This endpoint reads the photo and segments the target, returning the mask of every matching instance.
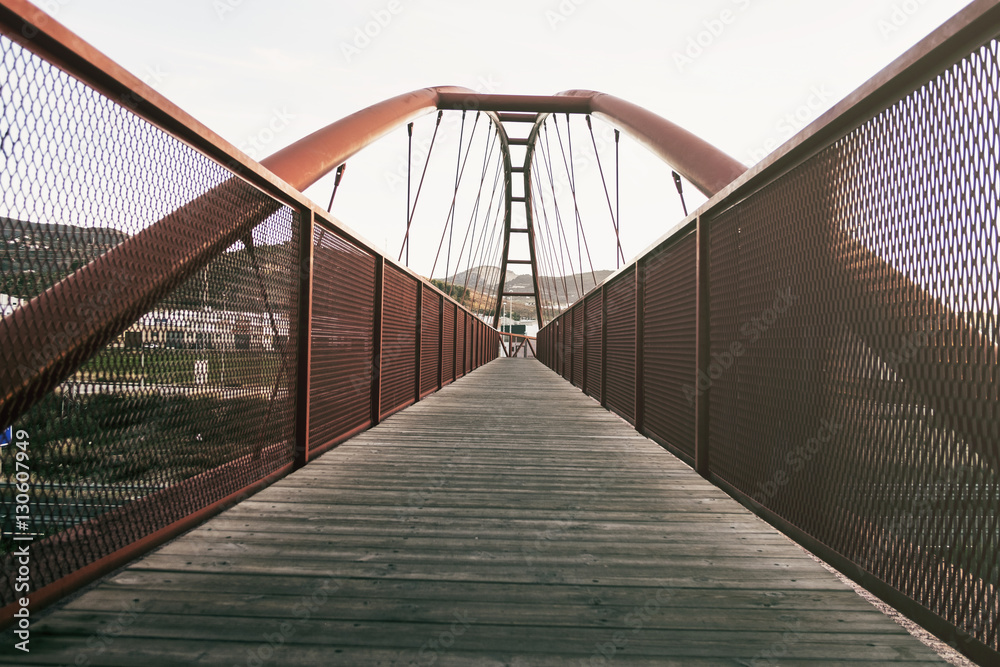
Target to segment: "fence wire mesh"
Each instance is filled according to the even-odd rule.
[[[599,291],[587,297],[587,393],[605,382],[607,406],[627,419],[636,415],[629,394],[635,382],[634,359],[643,360],[645,430],[691,457],[695,451],[695,400],[708,400],[709,473],[852,563],[854,577],[878,579],[954,626],[959,646],[973,638],[997,655],[1000,612],[1000,378],[998,372],[1000,289],[1000,44],[993,38],[851,130],[751,194],[720,202],[701,215],[708,230],[710,359],[706,368],[695,367],[697,253],[693,236],[669,238],[633,269],[644,270],[643,350],[629,348],[635,328],[631,277],[618,277],[604,286],[605,313],[596,318]],[[540,360],[563,374],[565,314],[538,332]],[[607,339],[605,355],[599,354],[602,330]]]
[[[13,534],[33,535],[30,591],[40,588],[262,478],[291,460],[298,244],[292,211],[248,186],[231,189],[225,205],[238,209],[267,206],[276,211],[238,242],[159,301],[14,422],[13,430],[28,435],[30,469],[29,518],[15,514],[16,447],[0,449],[0,560],[0,608],[14,600]],[[4,320],[36,296],[166,216],[233,178],[230,172],[6,38],[0,36],[0,133],[2,137],[0,287]],[[126,298],[132,286],[111,270],[94,286],[94,301]],[[3,350],[4,365],[23,363]],[[206,216],[199,224],[219,224],[220,219]],[[86,319],[89,304],[83,303],[78,313]],[[44,341],[28,341],[44,352]]]
[[[992,41],[763,190],[715,219],[712,225],[712,353],[720,367],[711,389],[711,467],[717,474],[754,499],[990,647],[997,649],[1000,470],[997,358],[1000,279],[998,227],[1000,204],[1000,77],[997,41]]]

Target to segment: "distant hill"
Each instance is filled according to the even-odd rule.
[[[599,270],[592,275],[590,271],[565,277],[559,276],[554,279],[544,276],[539,277],[539,287],[544,291],[554,285],[558,293],[558,300],[563,307],[575,302],[614,272],[609,270]],[[496,293],[500,274],[499,267],[481,266],[453,275],[449,281],[460,289],[469,275],[468,289],[472,290],[476,285],[476,280],[479,276],[478,291],[490,297]],[[518,275],[508,269],[505,280],[505,292],[529,292],[533,290],[530,273]],[[513,311],[523,318],[531,319],[535,317],[534,300],[530,297],[512,297]]]
[[[584,273],[565,276],[565,294],[564,292],[563,277],[559,276],[553,280],[561,302],[565,301],[567,293],[569,298],[569,303],[575,302],[614,272],[609,270],[594,271],[594,276],[588,271]],[[518,275],[514,280],[507,282],[507,291],[532,291],[531,275]],[[544,276],[539,276],[539,288],[546,292],[552,284],[552,278]],[[583,293],[579,291],[582,282]],[[595,275],[598,282],[593,281]]]
[[[30,222],[0,216],[0,293],[21,299],[31,299],[131,236],[127,233],[116,229]],[[256,255],[261,281],[257,280],[248,251],[244,248],[224,253],[163,300],[160,307],[197,309],[207,306],[218,309],[230,309],[237,307],[245,311],[263,311],[264,307],[259,285],[263,281],[271,305],[276,306],[293,298],[288,269],[297,261],[297,255],[289,243],[257,246]]]
[[[0,292],[19,298],[32,298],[74,271],[90,262],[129,237],[127,233],[115,229],[82,227],[70,225],[31,222],[0,216],[0,239],[3,245],[0,249]]]

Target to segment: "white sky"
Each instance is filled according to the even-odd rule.
[[[748,165],[754,162],[845,96],[966,5],[966,0],[843,0],[837,3],[784,0],[713,0],[708,2],[579,0],[506,0],[499,2],[444,0],[365,0],[357,2],[302,0],[175,0],[154,3],[131,0],[35,0],[38,5],[219,134],[258,159],[324,125],[377,101],[428,85],[458,85],[500,94],[549,94],[572,88],[596,89],[635,102],[688,129]],[[395,258],[405,224],[405,189],[393,175],[405,175],[406,135],[402,128],[350,162],[333,211],[337,217]],[[682,219],[669,168],[632,143],[622,143],[622,237],[628,259]],[[455,136],[436,147],[438,183],[428,183],[414,222],[413,268],[428,274],[451,196],[448,181],[454,178]],[[603,189],[591,212],[584,212],[596,268],[615,268]],[[306,192],[325,208],[333,181],[326,180]],[[430,138],[433,115],[417,122],[414,141]],[[574,127],[574,146],[590,143],[583,123]],[[691,211],[703,200],[688,183],[686,193]],[[613,163],[613,153],[601,154],[606,171]],[[686,50],[700,37],[701,53]],[[423,164],[414,159],[415,180]],[[375,36],[357,39],[367,29]]]

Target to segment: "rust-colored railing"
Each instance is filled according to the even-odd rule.
[[[28,598],[32,612],[241,499],[338,443],[497,357],[501,346],[498,332],[428,282],[391,260],[299,193],[323,169],[302,167],[321,158],[303,155],[301,144],[276,154],[264,169],[25,1],[7,0],[0,7],[0,181],[2,188],[0,271],[0,423],[11,424],[14,442],[0,449],[0,625],[8,625]],[[350,150],[363,147],[348,119]]]
[[[538,358],[828,561],[983,664],[997,664],[1000,572],[1000,379],[997,367],[1000,307],[1000,8],[993,2],[976,2],[748,173],[720,191],[677,229],[538,332]]]

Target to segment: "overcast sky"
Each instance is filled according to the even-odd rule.
[[[407,91],[432,85],[460,85],[486,92],[545,95],[572,88],[596,89],[635,102],[686,128],[749,166],[864,82],[968,3],[962,0],[842,0],[836,3],[783,0],[640,1],[562,0],[484,2],[449,0],[368,0],[350,3],[313,0],[180,0],[153,3],[128,0],[39,0],[35,3],[249,155],[260,158],[322,126],[370,104]],[[406,136],[402,129],[351,161],[333,214],[395,257],[405,224],[405,188],[394,175],[405,174]],[[622,145],[622,233],[628,259],[683,217],[667,168],[637,145]],[[425,195],[420,244],[413,247],[427,265],[415,263],[414,269],[427,274],[450,194],[446,191]],[[610,224],[598,211],[586,214],[592,221],[597,268],[614,268],[614,256],[605,243]],[[327,180],[306,192],[325,207],[332,184]],[[454,177],[454,150],[443,140],[440,150],[452,166],[437,171]],[[432,116],[417,123],[415,138],[426,141],[433,126]],[[704,200],[688,185],[689,209]]]

